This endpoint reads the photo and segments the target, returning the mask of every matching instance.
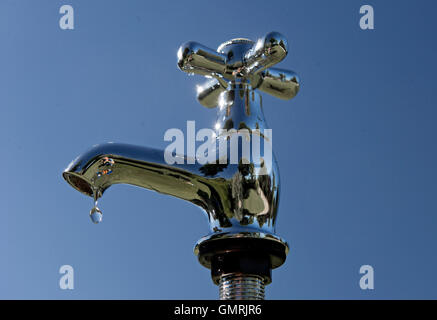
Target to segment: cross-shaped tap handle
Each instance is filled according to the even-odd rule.
[[[288,44],[284,36],[276,32],[271,32],[254,42],[248,39],[238,38],[223,43],[215,50],[191,41],[184,44],[178,50],[178,65],[181,70],[191,74],[198,74],[213,79],[198,88],[197,98],[204,107],[212,108],[217,106],[219,95],[230,88],[230,83],[244,82],[250,85],[251,87],[285,100],[293,98],[299,90],[299,78],[293,71],[285,70],[271,67],[283,60],[288,52]]]

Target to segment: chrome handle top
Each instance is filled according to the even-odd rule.
[[[181,70],[191,74],[198,74],[213,79],[198,88],[197,98],[204,107],[212,108],[217,106],[219,95],[230,88],[230,85],[240,82],[248,83],[251,87],[285,100],[293,98],[299,90],[299,79],[295,72],[271,67],[284,59],[288,53],[288,44],[284,36],[276,32],[271,32],[254,42],[248,39],[240,38],[234,39],[221,44],[217,50],[212,49],[192,41],[183,44],[178,50],[178,65]]]

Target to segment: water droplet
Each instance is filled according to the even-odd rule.
[[[97,207],[98,203],[98,199],[101,195],[100,191],[97,189],[95,189],[93,193],[94,206],[93,207],[90,212],[90,217],[93,223],[97,224],[101,222],[103,217],[103,214],[101,210]]]
[[[93,223],[97,224],[101,222],[103,217],[103,214],[100,209],[96,206],[92,208],[90,212],[90,217]]]

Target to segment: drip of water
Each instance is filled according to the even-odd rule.
[[[94,191],[94,206],[91,210],[89,216],[90,214],[91,221],[96,224],[100,223],[101,222],[103,218],[103,214],[101,210],[100,210],[97,205],[98,203],[99,193],[96,189],[96,191]]]
[[[101,222],[103,217],[103,214],[99,208],[95,206],[95,207],[92,208],[90,212],[90,217],[93,223],[97,224]]]

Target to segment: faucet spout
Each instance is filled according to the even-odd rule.
[[[108,143],[95,146],[72,161],[63,174],[64,179],[77,190],[86,195],[101,197],[105,190],[115,184],[128,184],[170,195],[189,201],[202,206],[203,202],[199,194],[199,190],[205,189],[198,180],[198,165],[168,165],[164,160],[164,151],[156,149],[119,143]]]
[[[279,176],[275,163],[270,173],[258,175],[254,170],[253,164],[220,164],[218,160],[214,163],[209,163],[202,165],[197,162],[189,165],[186,160],[181,164],[177,162],[171,165],[165,162],[165,151],[145,147],[116,143],[106,143],[95,146],[72,161],[63,173],[64,179],[73,187],[80,192],[88,196],[98,198],[102,196],[106,189],[115,184],[129,184],[168,195],[188,201],[201,208],[207,214],[209,221],[210,233],[206,238],[227,237],[266,237],[282,241],[274,235],[278,201]],[[186,156],[178,156],[186,159]]]

